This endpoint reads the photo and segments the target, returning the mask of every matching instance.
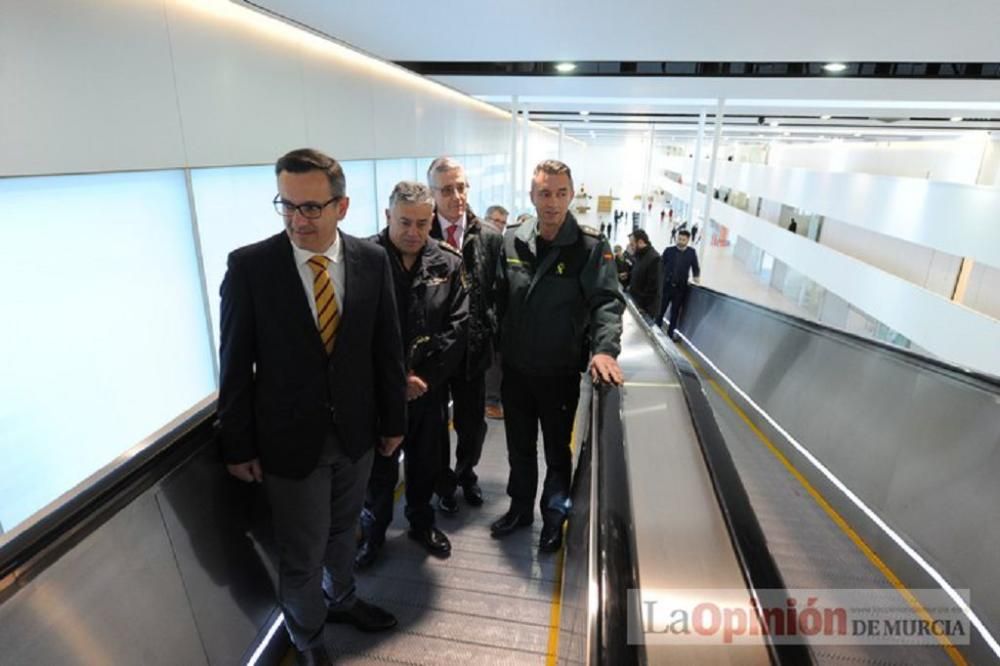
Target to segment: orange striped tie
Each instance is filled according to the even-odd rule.
[[[314,255],[307,262],[314,274],[314,282],[313,286],[317,317],[317,325],[325,348],[328,355],[332,353],[337,330],[340,322],[340,315],[335,296],[334,287],[327,270],[330,260],[327,256],[320,255]]]

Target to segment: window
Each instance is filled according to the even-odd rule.
[[[216,390],[212,353],[184,175],[180,170],[137,173],[0,179],[0,311],[5,319],[0,334],[0,467],[0,523],[6,532]]]

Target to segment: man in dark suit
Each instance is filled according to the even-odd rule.
[[[442,432],[443,446],[442,471],[437,488],[440,510],[454,514],[459,509],[453,493],[462,486],[465,501],[472,506],[482,506],[483,498],[474,469],[480,459],[487,428],[485,417],[485,374],[493,360],[493,340],[497,330],[494,297],[497,264],[502,243],[500,234],[481,222],[467,206],[469,184],[463,167],[451,158],[439,157],[432,162],[427,171],[427,180],[435,200],[435,212],[430,237],[446,242],[462,254],[464,278],[469,292],[469,312],[465,355],[452,376],[449,385],[452,402],[452,420],[457,437],[455,470],[451,470],[450,441],[447,430]]]
[[[629,235],[630,243],[630,248],[635,258],[635,263],[631,271],[627,290],[632,296],[636,305],[651,321],[659,315],[660,269],[660,255],[650,243],[647,232],[643,229],[637,229]]]
[[[672,340],[677,341],[676,329],[682,318],[691,287],[688,282],[689,275],[693,275],[694,283],[700,283],[700,269],[696,251],[688,246],[692,233],[683,228],[678,231],[676,245],[665,249],[661,258],[661,267],[662,285],[659,309],[655,322],[658,327],[662,327],[667,309],[670,308],[669,324],[667,334]]]
[[[406,376],[390,266],[383,249],[337,231],[349,205],[343,171],[337,161],[315,150],[303,149],[286,154],[276,162],[278,193],[273,204],[284,221],[286,231],[231,253],[222,286],[219,415],[224,456],[230,474],[246,482],[263,482],[271,505],[280,562],[278,595],[287,628],[302,664],[330,663],[321,638],[325,622],[347,622],[367,631],[391,628],[397,620],[385,611],[356,598],[352,571],[355,530],[375,452],[392,456],[406,428]]]

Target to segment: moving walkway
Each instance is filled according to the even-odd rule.
[[[340,663],[655,664],[990,663],[989,623],[998,617],[988,567],[996,533],[986,514],[997,491],[978,482],[989,479],[988,432],[1000,432],[987,400],[1000,395],[996,381],[903,354],[699,288],[693,295],[680,346],[673,344],[630,309],[626,315],[621,363],[627,379],[623,387],[593,387],[585,380],[574,435],[573,508],[561,554],[537,553],[538,524],[500,541],[489,538],[488,523],[506,509],[506,460],[502,424],[492,421],[479,476],[488,503],[437,519],[454,543],[450,560],[435,560],[406,538],[400,511],[376,566],[358,576],[360,594],[385,605],[401,619],[397,631],[372,636],[330,626],[327,647]],[[209,399],[8,536],[0,546],[0,661],[7,663],[199,664],[280,663],[289,650],[271,591],[277,567],[266,502],[259,488],[229,479],[214,443],[214,401]],[[884,589],[903,598],[903,589],[938,586],[829,479],[784,437],[809,446],[881,515],[889,516],[904,540],[941,568],[947,580],[973,589],[972,607],[986,632],[975,629],[968,645],[827,645],[747,630],[733,643],[713,637],[700,643],[668,635],[648,611],[650,599],[748,607],[750,624],[765,626],[768,610],[786,606],[790,589]],[[877,411],[863,408],[884,382],[895,382],[896,401],[948,400],[971,421],[951,421],[951,428],[972,428],[943,460],[933,447],[909,451],[897,448],[891,466],[879,447],[902,446],[890,428],[877,430]],[[951,522],[908,531],[919,491],[941,491],[938,473],[949,474],[958,488],[945,488]],[[830,412],[863,415],[883,439],[853,449],[833,446],[848,426]],[[852,379],[853,391],[822,394],[836,385],[822,373]],[[871,356],[859,364],[865,383],[843,369],[854,353]],[[858,545],[862,543],[879,557],[876,564]],[[975,498],[985,505],[957,510]],[[948,533],[967,540],[949,544]],[[913,384],[899,383],[913,371]]]

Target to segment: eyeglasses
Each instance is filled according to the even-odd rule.
[[[285,217],[292,217],[297,210],[301,216],[307,219],[316,219],[321,216],[325,207],[344,198],[340,196],[332,198],[325,203],[311,202],[307,202],[297,205],[282,199],[279,193],[274,199],[273,204],[275,209],[278,214]]]
[[[461,195],[465,194],[469,188],[468,184],[464,183],[458,183],[453,185],[449,185],[442,188],[436,187],[432,188],[442,193],[444,196],[449,197],[455,196],[456,194]]]

